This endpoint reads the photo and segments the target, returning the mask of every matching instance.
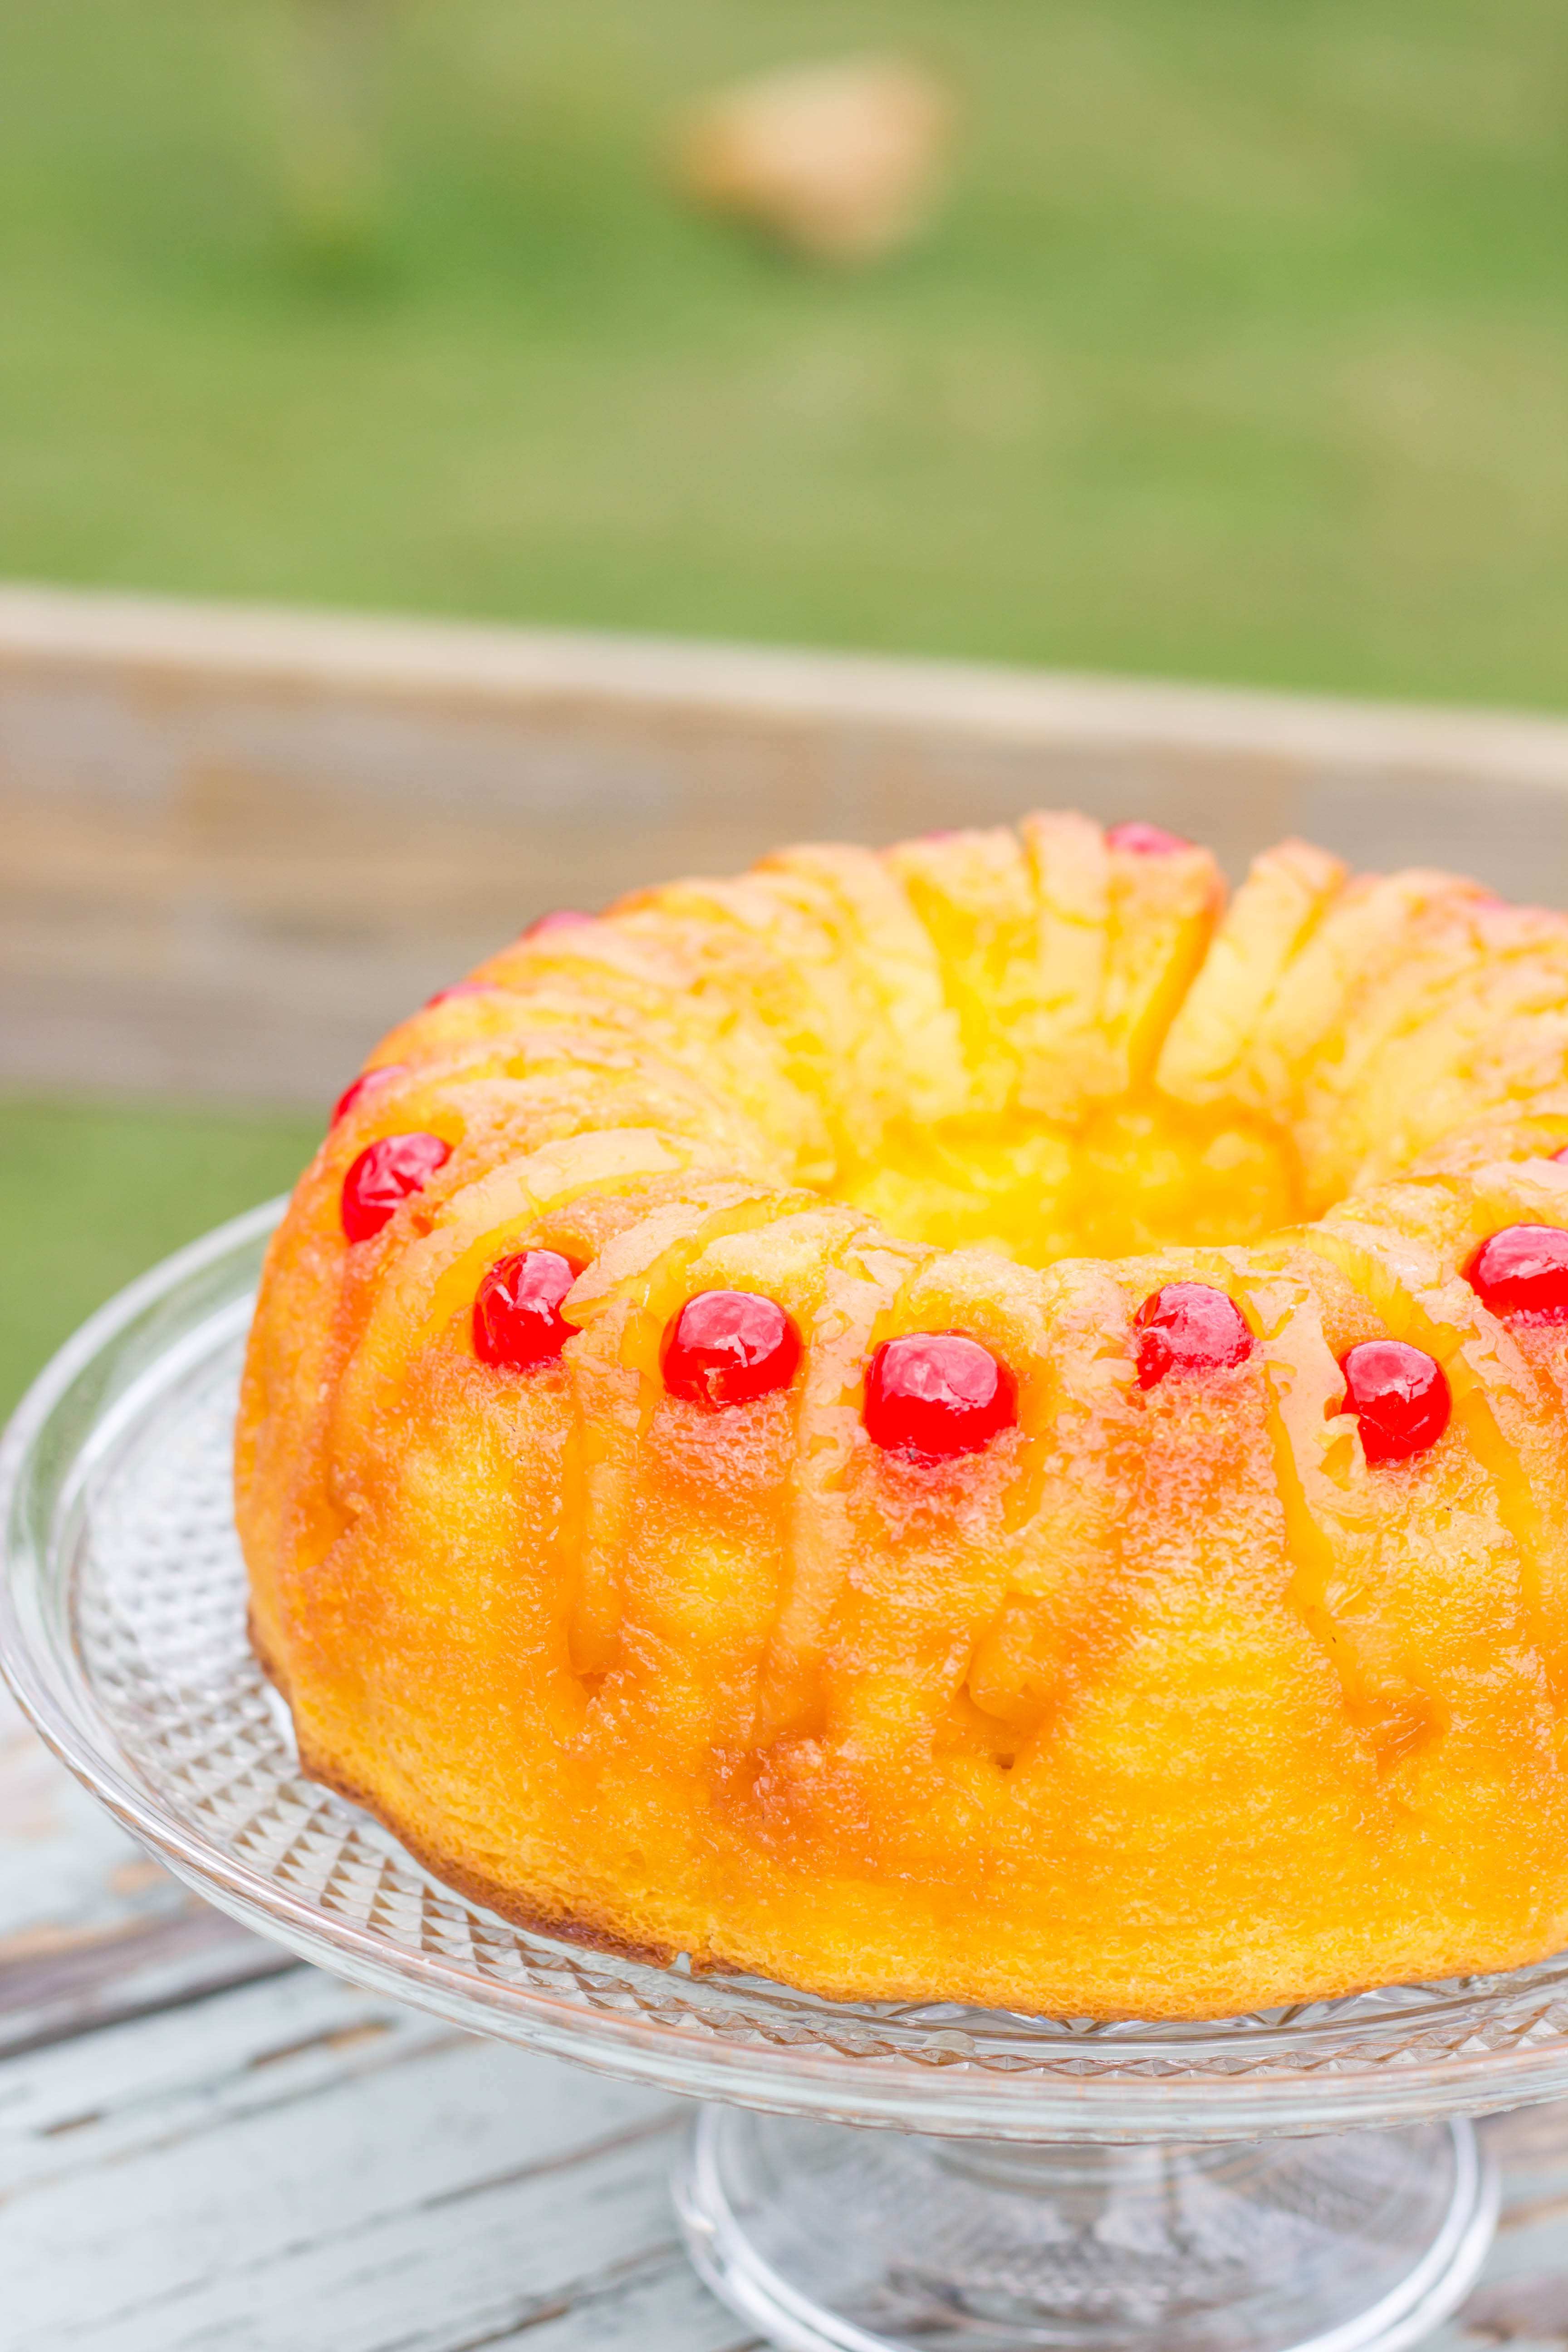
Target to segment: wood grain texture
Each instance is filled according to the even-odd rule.
[[[188,1892],[122,1831],[43,1746],[0,1684],[0,2053],[20,2050],[294,1966],[289,1955],[237,1925]]]
[[[1429,2338],[1431,2352],[1471,2352],[1479,2344],[1568,2345],[1568,2101],[1493,2117],[1479,2126],[1502,2167],[1504,2195],[1498,2233],[1480,2280],[1453,2320]]]
[[[305,1969],[129,2027],[107,2030],[0,2069],[0,2344],[11,2352],[439,2352],[528,2340],[556,2352],[593,2344],[717,2352],[750,2339],[695,2284],[676,2245],[665,2176],[686,2113],[680,2103],[476,2040]]]
[[[0,2352],[465,2352],[526,2342],[537,2352],[612,2346],[634,2352],[732,2352],[755,2341],[698,2286],[676,2244],[665,2179],[686,2114],[679,2102],[481,2042],[303,1969],[0,2065]],[[1431,2340],[1435,2352],[1473,2352],[1478,2345],[1568,2343],[1568,2102],[1487,2124],[1506,2171],[1504,2218],[1488,2270],[1461,2313]]]
[[[1293,830],[1370,865],[1423,860],[1476,873],[1508,897],[1568,901],[1568,726],[1543,719],[1410,710],[933,664],[235,610],[12,588],[0,604],[0,1080],[323,1101],[391,1022],[551,905],[588,905],[682,871],[731,872],[785,838],[887,840],[942,824],[1011,819],[1034,804],[1071,804],[1110,820],[1134,814],[1211,842],[1234,874],[1258,847]]]

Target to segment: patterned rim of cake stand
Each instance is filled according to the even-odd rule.
[[[1508,1975],[1389,1989],[1364,1996],[1194,2025],[1036,2020],[936,2004],[834,2004],[746,1978],[706,1978],[601,1955],[518,1929],[442,1887],[367,1815],[300,1776],[285,1712],[262,1679],[246,1641],[244,1577],[230,1517],[228,1455],[238,1367],[262,1253],[281,1209],[276,1202],[222,1228],[134,1284],[82,1328],[37,1381],[0,1444],[0,1663],[45,1739],[100,1801],[183,1878],[231,1914],[329,1969],[483,2032],[695,2096],[946,2136],[1040,2139],[1215,2139],[1385,2126],[1443,2113],[1473,2113],[1568,2092],[1568,1954]]]

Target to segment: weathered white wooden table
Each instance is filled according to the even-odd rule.
[[[0,2352],[469,2352],[525,2343],[534,2352],[626,2347],[627,2352],[734,2352],[756,2341],[697,2284],[678,2245],[665,2181],[688,2113],[681,2102],[471,2037],[301,1966],[189,1896],[113,1824],[49,1757],[0,1692]],[[1505,2168],[1504,2219],[1483,2279],[1456,2320],[1431,2340],[1436,2352],[1494,2344],[1568,2345],[1568,2102],[1496,2118],[1486,2126]]]
[[[643,2352],[731,2352],[755,2340],[699,2285],[678,2245],[666,2182],[685,2104],[474,2038],[300,1965],[187,1895],[124,1835],[43,1748],[0,1690],[0,2347],[8,2352],[430,2352],[528,2344],[532,2352],[619,2347]]]

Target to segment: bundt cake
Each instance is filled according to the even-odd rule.
[[[794,847],[732,880],[677,882],[590,916],[555,913],[391,1034],[348,1091],[271,1246],[250,1343],[237,1441],[237,1496],[258,1652],[290,1703],[306,1769],[374,1811],[441,1878],[517,1922],[623,1952],[762,1975],[828,1996],[966,2002],[1049,2015],[1194,2017],[1532,1960],[1568,1942],[1568,921],[1430,870],[1363,878],[1294,841],[1260,857],[1228,908],[1210,856],[1156,828],[1047,813],[1009,829],[931,835],[888,849]]]

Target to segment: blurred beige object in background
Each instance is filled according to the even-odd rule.
[[[694,104],[677,123],[674,152],[678,182],[689,197],[708,209],[743,218],[801,253],[837,264],[874,260],[910,241],[927,222],[940,195],[956,114],[953,94],[934,74],[912,60],[887,55],[778,73],[722,91]]]

